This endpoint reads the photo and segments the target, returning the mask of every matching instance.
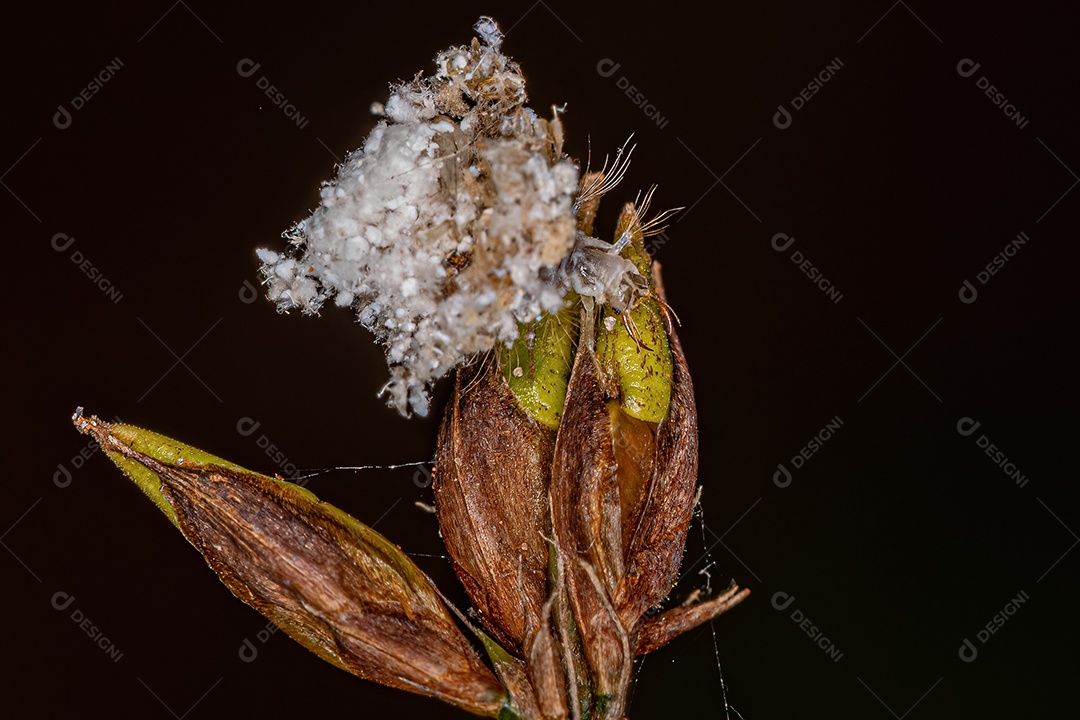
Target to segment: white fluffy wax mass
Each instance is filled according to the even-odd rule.
[[[291,244],[283,253],[262,249],[258,251],[268,295],[281,309],[316,313],[327,300],[355,309],[359,320],[385,347],[391,376],[383,391],[399,413],[427,414],[429,385],[459,364],[517,336],[519,323],[560,308],[564,292],[553,273],[575,244],[574,202],[579,168],[562,154],[559,119],[543,120],[527,106],[521,69],[501,52],[502,35],[494,21],[484,17],[475,25],[479,37],[466,47],[454,47],[437,55],[435,74],[392,87],[383,118],[358,150],[340,164],[336,178],[322,187],[319,207],[286,234]]]

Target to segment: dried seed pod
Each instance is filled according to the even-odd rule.
[[[644,249],[639,213],[629,204],[621,216],[617,235],[625,240],[624,257],[649,279],[649,294],[626,309],[586,302],[582,315],[582,330],[555,446],[551,491],[552,522],[560,569],[589,668],[596,704],[604,717],[620,717],[624,711],[634,654],[655,649],[683,631],[719,614],[746,596],[735,588],[717,600],[679,608],[645,620],[646,613],[665,599],[676,581],[694,505],[698,459],[697,417],[690,374],[665,303],[652,282],[654,268]]]
[[[613,591],[613,601],[625,626],[632,628],[649,609],[663,601],[676,581],[693,509],[693,497],[696,489],[698,454],[697,419],[692,382],[683,351],[662,296],[658,294],[652,274],[659,272],[644,249],[644,236],[638,210],[627,203],[619,219],[616,235],[629,240],[622,253],[649,279],[649,295],[628,310],[618,323],[608,310],[597,327],[596,357],[605,400],[608,404],[617,482],[620,493],[620,515],[624,569]]]
[[[454,391],[439,431],[433,488],[440,529],[456,572],[487,630],[506,648],[520,656],[528,627],[541,625],[541,612],[548,595],[547,578],[548,550],[546,536],[549,527],[547,495],[555,431],[527,414],[505,380],[500,358],[492,353],[479,367],[459,369]]]
[[[73,422],[80,431],[93,436],[112,460],[169,516],[233,594],[269,618],[291,637],[327,661],[362,678],[436,698],[481,715],[497,717],[507,704],[507,694],[457,627],[428,578],[406,555],[381,535],[297,485],[255,473],[158,434],[128,425],[107,423],[77,412]]]
[[[524,654],[529,677],[537,699],[538,710],[541,717],[562,720],[568,716],[567,693],[567,675],[563,668],[562,662],[551,622],[551,615],[555,599],[554,596],[543,606],[540,627],[527,627]]]
[[[638,420],[624,409],[625,399],[613,414],[619,419],[612,424],[616,438],[615,443],[624,458],[636,453],[648,457],[648,462],[622,463],[624,484],[632,489],[624,514],[627,536],[625,543],[626,571],[615,593],[615,601],[624,622],[635,622],[651,608],[664,600],[676,582],[692,515],[697,484],[698,452],[697,416],[692,383],[682,348],[674,329],[670,327],[668,335],[672,371],[669,403],[665,418],[654,428],[651,438],[641,426],[648,421]]]
[[[693,507],[697,465],[697,425],[689,374],[676,335],[670,335],[674,373],[667,417],[658,426],[634,417],[624,410],[618,397],[610,397],[600,377],[602,362],[582,343],[572,377],[563,424],[556,443],[552,488],[552,514],[558,549],[587,563],[602,582],[623,628],[631,632],[646,613],[665,599],[677,578]],[[581,614],[577,615],[578,624],[586,624]]]
[[[593,692],[603,703],[611,702],[612,717],[621,717],[630,683],[633,657],[630,638],[612,603],[613,593],[623,574],[623,550],[620,496],[608,405],[599,382],[595,354],[591,348],[590,318],[587,318],[569,386],[563,420],[556,442],[551,485],[551,509],[556,549],[559,559],[559,576],[563,579],[590,672]]]

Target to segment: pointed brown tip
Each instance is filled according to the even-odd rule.
[[[93,436],[100,444],[107,437],[111,424],[103,421],[93,415],[87,416],[83,414],[84,409],[82,406],[78,406],[72,416],[72,421],[75,427],[80,433]]]
[[[750,589],[741,589],[733,583],[726,591],[716,598],[700,603],[680,606],[645,620],[640,624],[635,654],[643,655],[662,647],[679,635],[725,612],[741,602],[750,594]]]

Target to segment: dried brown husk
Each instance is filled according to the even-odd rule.
[[[551,507],[556,549],[559,559],[559,574],[563,579],[588,665],[595,695],[616,699],[612,717],[619,717],[630,684],[632,665],[631,639],[612,602],[613,592],[623,575],[622,513],[613,440],[607,399],[601,389],[590,330],[584,333],[573,368],[561,425],[556,443],[551,486]],[[592,318],[587,318],[582,327],[591,328]]]
[[[698,473],[698,423],[692,381],[681,344],[672,323],[667,321],[667,332],[673,367],[671,400],[667,418],[656,428],[652,447],[642,448],[640,429],[633,437],[633,420],[620,411],[620,422],[613,424],[617,444],[623,444],[648,458],[647,462],[637,464],[648,475],[639,495],[639,507],[626,518],[629,522],[624,576],[614,594],[615,602],[624,623],[636,622],[650,609],[663,601],[674,586],[682,560],[688,529],[692,520]],[[624,473],[631,477],[638,471],[624,463]]]
[[[159,435],[128,426],[117,426],[123,440],[108,422],[80,417],[76,425],[94,435],[107,454],[128,474],[150,472],[160,479],[160,494],[173,509],[178,527],[234,595],[269,618],[292,638],[332,664],[365,679],[439,699],[480,715],[497,716],[506,701],[506,693],[454,622],[428,578],[406,555],[380,534],[297,485],[230,466],[192,462],[164,462],[134,447],[183,446]]]
[[[675,328],[665,312],[665,330],[672,360],[671,397],[666,416],[658,424],[632,417],[620,403],[619,384],[610,380],[619,372],[596,355],[593,334],[606,331],[592,310],[583,310],[582,335],[569,384],[562,422],[556,440],[551,489],[552,522],[561,571],[588,665],[594,692],[604,707],[605,717],[620,717],[630,683],[633,655],[655,650],[682,632],[726,610],[746,596],[736,589],[716,600],[680,608],[646,618],[647,614],[665,600],[676,582],[693,513],[698,463],[698,428],[692,381]]]
[[[477,367],[460,369],[439,433],[433,488],[441,532],[455,569],[483,623],[503,647],[521,657],[528,630],[543,626],[542,611],[548,596],[548,544],[544,537],[550,535],[547,495],[556,433],[525,414],[507,385],[496,353],[492,353]]]

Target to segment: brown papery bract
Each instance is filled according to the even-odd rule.
[[[665,600],[677,580],[689,526],[692,519],[698,472],[698,435],[697,414],[692,382],[683,350],[673,326],[668,322],[667,332],[673,363],[671,403],[667,418],[657,426],[652,458],[627,470],[624,463],[622,473],[647,472],[647,480],[641,492],[640,510],[628,518],[633,524],[626,528],[626,572],[615,591],[615,602],[624,623],[635,623],[651,608]],[[626,421],[615,425],[614,432],[619,433]]]
[[[480,715],[497,716],[507,694],[455,624],[428,578],[394,544],[347,514],[292,483],[226,466],[179,461],[165,462],[131,446],[150,436],[149,446],[161,445],[169,439],[135,428],[79,417],[75,425],[92,435],[127,474],[148,471],[160,479],[160,492],[174,510],[180,530],[234,595],[263,614],[294,639],[324,659],[362,678],[437,698]],[[124,440],[117,437],[116,428],[122,429]]]
[[[525,414],[504,380],[497,353],[490,354],[480,366],[460,370],[439,433],[433,489],[443,538],[455,569],[484,624],[505,648],[520,655],[526,636],[526,629],[541,626],[541,610],[547,598],[548,544],[544,537],[551,535],[547,496],[555,434]]]

